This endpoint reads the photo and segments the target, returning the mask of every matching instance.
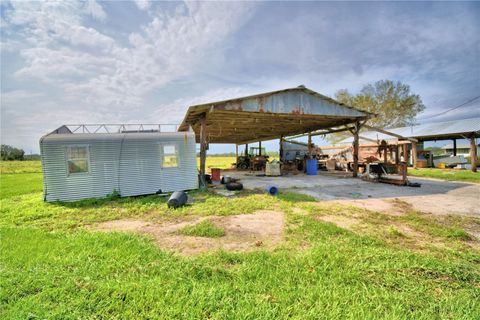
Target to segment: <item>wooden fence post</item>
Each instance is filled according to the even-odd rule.
[[[477,149],[476,140],[474,136],[473,135],[470,139],[470,152],[471,164],[471,168],[472,172],[477,172],[477,159],[478,161],[477,154]]]
[[[355,124],[353,133],[354,137],[353,146],[353,177],[357,177],[358,175],[358,167],[359,147],[359,132],[360,128],[358,120]]]
[[[200,180],[201,188],[204,189],[207,187],[205,176],[206,156],[207,145],[206,138],[206,116],[204,113],[200,119]]]
[[[412,164],[413,168],[417,169],[417,146],[416,142],[412,142]]]

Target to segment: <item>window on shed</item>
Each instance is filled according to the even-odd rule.
[[[89,173],[89,157],[88,146],[68,146],[67,149],[67,160],[68,174],[83,173]]]
[[[163,148],[163,156],[162,167],[178,167],[178,162],[177,149],[175,145],[164,145]]]

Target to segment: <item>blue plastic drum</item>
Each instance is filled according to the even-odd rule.
[[[274,196],[278,195],[279,191],[279,189],[277,187],[273,186],[267,186],[267,191],[270,195]]]
[[[315,159],[308,159],[306,162],[306,167],[307,175],[317,175],[317,160]]]

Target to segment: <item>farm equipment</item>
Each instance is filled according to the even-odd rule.
[[[247,170],[248,169],[256,171],[264,170],[269,157],[266,153],[264,147],[251,147],[247,154],[239,156],[237,160],[237,169]]]

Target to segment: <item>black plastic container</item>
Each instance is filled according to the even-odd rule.
[[[188,198],[187,194],[183,191],[177,191],[173,193],[172,194],[167,203],[168,207],[171,208],[177,208],[182,206],[185,205],[188,199]]]

